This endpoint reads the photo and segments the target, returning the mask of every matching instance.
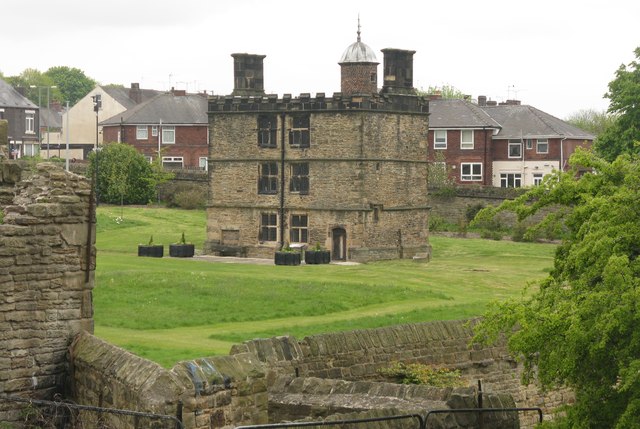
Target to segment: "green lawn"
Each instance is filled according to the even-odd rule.
[[[217,263],[187,259],[137,257],[137,244],[148,242],[151,234],[156,244],[165,243],[165,255],[170,243],[179,240],[182,233],[199,248],[205,240],[205,212],[167,209],[100,206],[98,210],[97,246],[98,254],[94,298],[96,335],[166,366],[171,366],[179,360],[228,353],[232,344],[254,338],[290,334],[300,338],[308,334],[384,326],[402,323],[467,318],[481,314],[488,302],[521,294],[528,282],[543,278],[552,265],[554,245],[438,237],[432,236],[433,259],[428,265],[405,260],[379,262],[352,266],[332,265],[273,266]]]

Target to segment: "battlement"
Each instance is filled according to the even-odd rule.
[[[323,93],[316,93],[315,97],[311,97],[311,93],[302,93],[297,98],[285,93],[280,99],[276,93],[262,96],[235,96],[233,95],[208,97],[208,112],[236,112],[275,111],[279,112],[294,111],[347,111],[351,110],[378,111],[412,112],[425,114],[429,112],[429,102],[425,97],[403,94],[389,94],[343,95],[340,91],[328,97]]]

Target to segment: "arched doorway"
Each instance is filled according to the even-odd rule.
[[[346,230],[341,227],[337,227],[332,230],[332,260],[341,260],[343,261],[347,259],[346,244]]]

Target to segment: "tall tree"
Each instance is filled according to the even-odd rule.
[[[599,136],[594,145],[595,149],[607,160],[612,161],[619,155],[623,153],[640,153],[640,62],[640,46],[634,50],[636,59],[627,66],[622,64],[616,72],[614,80],[609,83],[609,90],[605,95],[610,101],[608,112],[616,116],[614,123]]]
[[[565,121],[583,130],[591,133],[597,137],[615,122],[616,116],[605,111],[598,111],[594,109],[582,109],[570,115]]]
[[[438,94],[444,99],[464,99],[466,95],[461,91],[454,86],[445,84],[441,86],[430,86],[425,90],[421,89],[417,91],[419,95],[423,95],[424,96],[429,95]]]
[[[156,183],[154,170],[147,160],[132,146],[121,143],[108,143],[103,146],[96,157],[95,151],[91,153],[89,158],[90,162],[87,173],[91,178],[96,171],[97,191],[100,202],[116,204],[146,204],[156,196]]]
[[[75,104],[95,87],[96,81],[86,76],[83,71],[77,68],[72,68],[65,66],[56,66],[48,69],[45,73],[60,90],[62,101],[69,101],[70,105]]]
[[[521,220],[547,207],[554,207],[550,215],[555,221],[562,219],[569,235],[556,251],[553,269],[548,278],[539,285],[539,290],[518,300],[495,304],[476,331],[476,340],[491,341],[501,334],[506,335],[510,351],[524,363],[526,381],[535,377],[544,387],[569,386],[576,392],[576,403],[568,409],[566,419],[558,426],[577,428],[638,428],[640,411],[640,255],[640,157],[625,153],[611,163],[590,152],[579,150],[569,159],[573,170],[566,172],[557,171],[545,179],[541,186],[535,187],[516,200],[505,202],[496,209],[485,209],[478,214],[477,219],[493,216],[497,211],[513,210]],[[585,167],[594,171],[579,176]]]
[[[10,76],[5,79],[9,84],[16,88],[24,88],[24,95],[31,101],[39,106],[46,107],[48,97],[50,101],[61,100],[61,91],[57,88],[52,88],[56,85],[52,79],[38,70],[32,68],[28,68],[16,76]]]

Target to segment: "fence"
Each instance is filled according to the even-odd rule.
[[[129,410],[104,408],[100,407],[81,405],[57,399],[53,401],[40,400],[10,396],[0,396],[0,404],[9,404],[11,409],[19,409],[19,423],[21,428],[29,429],[118,429],[124,426],[143,429],[184,429],[183,424],[177,417]]]

